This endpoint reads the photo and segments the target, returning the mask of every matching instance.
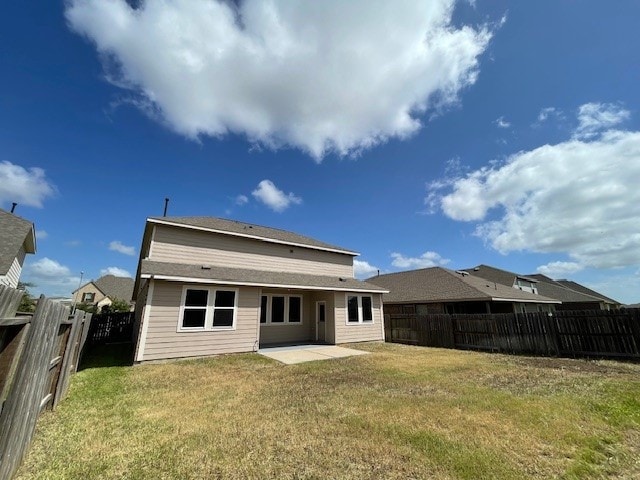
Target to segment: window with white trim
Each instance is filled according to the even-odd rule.
[[[260,324],[271,325],[302,324],[302,296],[294,295],[268,294],[270,295],[262,295],[261,299]]]
[[[225,330],[234,329],[237,312],[238,291],[234,289],[222,288],[184,287],[178,327],[178,331],[211,330]]]
[[[372,323],[373,321],[373,304],[371,296],[363,295],[347,295],[347,324]]]

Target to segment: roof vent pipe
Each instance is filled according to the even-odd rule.
[[[166,217],[167,215],[167,211],[169,200],[169,198],[165,198],[165,202],[164,207],[163,217]]]
[[[12,202],[12,207],[10,213],[12,213],[13,214],[17,205],[17,203],[16,202]]]

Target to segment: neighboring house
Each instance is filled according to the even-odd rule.
[[[34,254],[36,251],[36,239],[35,228],[33,223],[4,210],[0,209],[0,285],[5,285],[13,288],[17,288],[24,262],[26,254]]]
[[[479,265],[472,268],[463,270],[474,276],[488,281],[509,286],[520,291],[530,292],[561,301],[556,310],[583,310],[606,309],[611,308],[611,304],[604,300],[604,296],[597,296],[573,289],[542,274],[522,275],[486,265]],[[615,301],[608,299],[618,305]]]
[[[560,299],[562,302],[561,310],[609,310],[619,308],[620,304],[614,300],[609,299],[574,282],[570,282],[566,280],[560,281],[556,281],[542,274],[534,274],[530,277],[537,279],[540,293],[551,297]],[[580,290],[567,286],[572,285],[577,286]]]
[[[212,217],[160,217],[147,219],[142,243],[134,293],[136,304],[136,362],[173,358],[256,351],[260,346],[298,342],[320,342],[332,344],[384,340],[382,296],[386,289],[354,279],[353,260],[358,253],[291,232]]]
[[[367,282],[376,284],[388,289],[389,293],[383,295],[385,314],[406,313],[422,315],[444,313],[462,313],[466,314],[489,313],[513,313],[547,311],[553,311],[560,302],[556,300],[469,275],[467,272],[450,270],[442,267],[433,267],[422,269],[381,275],[368,279]]]
[[[132,302],[134,279],[126,277],[119,277],[112,275],[106,275],[94,281],[93,280],[83,285],[73,292],[73,300],[75,304],[81,303],[95,306],[99,313],[104,306],[111,305],[116,299],[123,300],[131,304]]]
[[[588,288],[576,282],[565,279],[555,280],[562,285],[575,291],[596,297],[601,299],[604,305],[604,309],[616,309],[621,307],[623,305],[621,303],[602,294],[598,292]]]
[[[475,277],[479,277],[491,282],[508,286],[523,291],[535,294],[539,293],[537,289],[538,280],[529,276],[522,275],[512,272],[481,264],[473,268],[461,270],[466,272]]]

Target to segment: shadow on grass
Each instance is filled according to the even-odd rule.
[[[78,371],[90,368],[100,368],[122,366],[131,366],[133,362],[133,343],[118,343],[116,344],[110,344],[91,346],[84,354],[82,360],[79,366]]]

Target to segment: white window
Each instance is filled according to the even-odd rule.
[[[95,298],[95,293],[91,292],[87,292],[82,294],[82,302],[93,302]]]
[[[197,286],[188,286],[183,288],[182,302],[179,316],[178,331],[213,330],[228,330],[235,329],[235,324],[237,313],[238,290],[234,289],[222,288],[216,289]]]
[[[260,323],[268,325],[297,324],[302,324],[302,297],[297,295],[291,295],[272,294],[268,295],[262,295],[261,300]]]
[[[373,321],[373,304],[371,296],[361,295],[347,295],[347,324],[372,323]]]

